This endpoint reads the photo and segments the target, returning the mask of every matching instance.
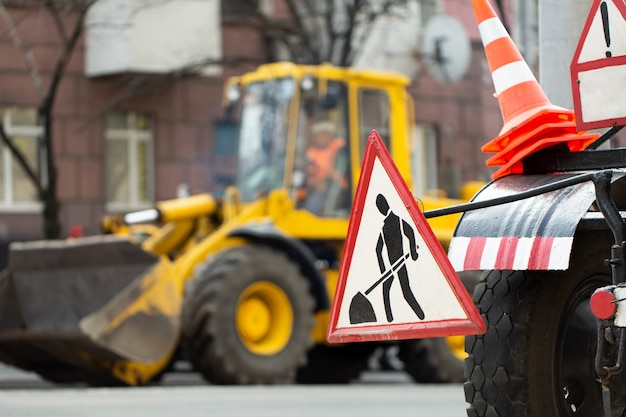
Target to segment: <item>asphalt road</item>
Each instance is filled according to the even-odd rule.
[[[161,385],[146,387],[118,388],[90,388],[82,386],[56,386],[41,380],[35,375],[7,367],[0,367],[0,416],[5,417],[167,417],[173,416],[232,417],[349,417],[353,416],[366,417],[406,416],[417,417],[464,417],[466,405],[463,398],[463,387],[459,384],[426,385],[412,383],[402,372],[365,372],[360,379],[349,385],[329,385],[317,386],[295,385],[269,386],[233,386],[229,387],[208,385],[195,373],[184,370],[166,375]]]
[[[407,385],[377,385],[318,386],[278,386],[218,387],[214,386],[89,389],[35,390],[0,391],[0,414],[4,417],[106,417],[118,416],[139,417],[201,416],[222,417],[295,417],[346,417],[350,416],[369,417],[393,416],[398,417],[461,417],[465,415],[461,385],[429,386]]]
[[[0,391],[5,390],[32,389],[54,389],[87,388],[84,384],[64,385],[56,385],[41,379],[37,374],[23,371],[19,369],[0,363]],[[208,383],[197,373],[192,371],[190,364],[183,362],[177,362],[175,365],[175,371],[165,374],[160,382],[154,386],[204,386]],[[353,382],[355,384],[414,384],[410,377],[406,374],[402,372],[390,371],[386,372],[382,371],[367,371],[362,373],[361,377]]]

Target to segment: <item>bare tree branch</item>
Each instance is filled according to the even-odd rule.
[[[347,28],[344,37],[344,41],[342,47],[341,54],[339,59],[340,65],[347,65],[351,62],[349,60],[353,46],[352,41],[357,15],[362,6],[362,1],[356,0],[354,3],[353,7],[347,7]]]
[[[53,0],[46,0],[45,5],[52,15],[58,34],[65,45],[68,41],[68,38],[65,29],[65,27],[58,12],[54,6]]]
[[[382,1],[368,0],[346,0],[340,2],[336,0],[284,0],[292,18],[279,24],[274,20],[266,17],[259,20],[258,28],[272,43],[274,47],[282,46],[290,53],[295,62],[316,64],[327,61],[342,66],[349,66],[353,61],[357,51],[370,32],[372,26],[380,16],[397,12],[397,6],[421,0],[386,0]],[[245,0],[248,4],[252,0]]]
[[[64,71],[69,61],[72,52],[82,32],[83,24],[87,11],[96,0],[90,0],[84,2],[82,6],[77,11],[78,15],[75,22],[73,30],[68,40],[64,44],[63,49],[56,64],[51,78],[51,82],[46,96],[44,98],[40,107],[40,113],[43,111],[50,111],[50,110]]]
[[[4,1],[0,0],[0,16],[7,26],[9,31],[9,35],[15,47],[23,51],[29,72],[30,75],[36,90],[40,97],[45,97],[45,89],[37,68],[32,50],[21,38],[18,33],[14,22],[4,6]]]
[[[326,0],[325,9],[323,15],[328,35],[328,52],[327,50],[325,61],[332,62],[334,54],[335,49],[340,39],[340,35],[335,28],[334,18],[336,15],[335,13],[334,0]],[[324,31],[320,27],[320,32]]]
[[[407,0],[385,0],[380,6],[380,10],[377,10],[370,1],[364,0],[355,0],[354,16],[351,25],[353,28],[350,34],[349,45],[346,45],[346,49],[344,57],[344,62],[351,63],[361,49],[358,47],[363,45],[369,35],[374,24],[379,16],[386,15],[391,15],[394,7],[399,5],[406,4]],[[357,39],[353,39],[356,32],[355,28],[358,26],[360,35]]]
[[[41,98],[38,108],[38,122],[42,129],[39,145],[43,158],[40,158],[39,174],[34,168],[30,166],[25,156],[14,144],[0,124],[0,142],[4,143],[10,150],[16,164],[22,167],[37,190],[39,197],[43,204],[44,234],[46,238],[58,238],[60,234],[59,210],[60,206],[57,194],[57,171],[54,161],[54,153],[52,135],[52,110],[61,80],[65,72],[72,53],[82,33],[84,20],[88,9],[98,0],[46,0],[35,2],[28,2],[28,6],[40,10],[45,9],[50,15],[62,41],[62,48],[54,67],[47,88],[43,85],[36,67],[31,48],[18,34],[15,24],[5,7],[6,0],[0,0],[0,17],[6,22],[13,44],[24,53],[33,82]],[[68,21],[73,22],[66,25],[64,13],[72,16]]]
[[[287,5],[289,9],[291,15],[294,21],[294,25],[303,45],[307,54],[310,54],[311,58],[316,62],[321,62],[321,55],[319,50],[315,48],[312,39],[313,34],[309,32],[306,28],[303,17],[299,10],[295,0],[286,0]]]

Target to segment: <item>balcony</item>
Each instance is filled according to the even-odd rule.
[[[218,75],[221,70],[220,66],[212,63],[220,60],[222,53],[220,21],[220,0],[99,0],[91,8],[85,22],[86,44],[85,72],[90,77],[130,73],[164,74],[190,68],[206,76]]]

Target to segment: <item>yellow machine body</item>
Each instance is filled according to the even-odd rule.
[[[261,137],[262,145],[247,145],[257,150],[240,150],[239,177],[248,180],[263,176],[253,170],[246,172],[246,162],[272,146],[280,148],[281,168],[275,185],[261,179],[262,186],[250,191],[245,183],[234,184],[219,198],[205,193],[156,203],[152,210],[107,217],[103,223],[106,235],[64,241],[15,244],[11,247],[9,268],[0,279],[0,361],[37,372],[53,381],[83,381],[96,385],[118,383],[132,385],[146,384],[166,368],[183,340],[183,347],[194,350],[193,331],[184,332],[183,306],[189,297],[194,306],[191,282],[204,266],[210,269],[220,255],[248,245],[263,246],[284,254],[308,283],[311,319],[299,318],[298,301],[274,280],[259,280],[247,286],[233,300],[232,326],[237,328],[241,345],[260,360],[278,357],[279,350],[286,349],[299,323],[306,323],[307,347],[324,345],[329,311],[349,221],[350,203],[318,214],[303,206],[302,167],[297,166],[314,119],[325,116],[339,126],[336,133],[345,140],[347,153],[344,190],[353,198],[367,136],[375,128],[385,140],[395,164],[411,189],[419,178],[414,178],[415,166],[425,161],[415,161],[413,107],[406,88],[410,80],[397,74],[334,67],[330,65],[302,66],[286,63],[262,65],[258,70],[229,80],[225,91],[244,92],[239,104],[225,103],[230,107],[244,106],[240,129],[252,139],[255,132],[275,129],[283,138]],[[247,124],[246,115],[259,113],[256,108],[246,110],[245,106],[263,98],[272,95],[272,106],[286,94],[285,102],[268,114],[280,115],[275,125],[266,127],[267,117],[259,117],[260,124]],[[455,214],[428,221],[442,244],[447,247],[459,217]],[[416,195],[424,210],[457,204],[466,200]],[[216,378],[217,383],[277,382],[269,377],[231,376]],[[208,360],[201,351],[190,354],[201,367]],[[276,168],[278,159],[267,161],[266,169]],[[200,371],[211,380],[212,365]],[[479,184],[472,184],[464,197],[468,199]],[[262,92],[257,96],[244,93],[258,87]],[[304,366],[300,357],[294,363]]]

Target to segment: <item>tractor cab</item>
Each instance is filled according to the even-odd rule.
[[[231,79],[225,91],[229,107],[238,109],[240,120],[237,176],[236,185],[240,193],[242,202],[252,202],[272,190],[285,189],[296,206],[318,217],[348,219],[353,191],[355,186],[367,136],[372,129],[376,129],[390,147],[389,134],[393,129],[400,138],[398,148],[406,150],[407,115],[404,88],[409,81],[396,74],[382,75],[328,65],[316,66],[299,66],[289,63],[276,63],[262,66],[255,72]],[[400,113],[394,121],[391,113],[395,106]]]

